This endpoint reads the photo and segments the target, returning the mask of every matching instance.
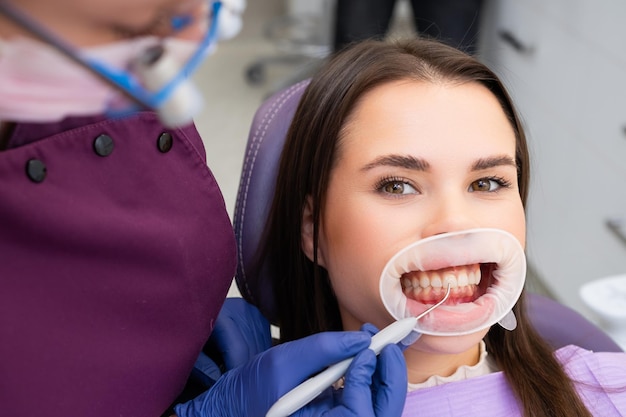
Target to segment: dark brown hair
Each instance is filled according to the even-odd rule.
[[[275,194],[267,225],[262,260],[270,267],[278,310],[278,324],[281,330],[281,341],[294,340],[317,332],[342,329],[338,305],[325,269],[308,259],[301,248],[302,219],[307,197],[311,197],[313,203],[314,245],[313,254],[317,253],[319,223],[325,203],[330,172],[336,160],[342,128],[363,95],[379,85],[400,80],[410,80],[433,83],[478,83],[486,87],[498,100],[515,133],[518,184],[522,202],[526,203],[529,181],[529,155],[523,129],[507,91],[494,73],[473,57],[435,41],[418,39],[393,43],[369,41],[354,45],[332,57],[311,82],[301,100],[289,130],[281,159]],[[487,349],[507,378],[518,398],[525,416],[591,416],[576,393],[570,380],[552,354],[552,350],[533,329],[525,315],[523,295],[513,309],[519,322],[516,331],[506,331],[494,325],[486,337]]]

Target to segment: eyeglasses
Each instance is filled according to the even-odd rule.
[[[124,109],[115,109],[110,112],[110,116],[116,117],[126,115],[142,109],[151,109],[161,114],[166,103],[189,82],[189,78],[198,68],[203,61],[213,50],[217,42],[217,24],[222,4],[218,1],[209,0],[211,4],[209,17],[210,23],[207,31],[196,50],[180,68],[154,91],[145,86],[147,80],[141,80],[139,74],[132,73],[124,69],[116,68],[104,62],[85,56],[80,50],[53,33],[42,25],[5,1],[0,0],[0,12],[39,39],[55,48],[69,59],[85,68],[118,91],[122,93],[132,104]],[[193,19],[185,14],[171,18],[170,22],[173,32],[180,31],[192,23]],[[145,61],[155,61],[162,58],[163,51],[157,46],[145,52],[146,56],[141,58]],[[185,119],[190,119],[192,115],[186,115]]]

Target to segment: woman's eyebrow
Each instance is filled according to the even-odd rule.
[[[398,167],[412,170],[423,171],[427,171],[430,167],[429,163],[422,159],[411,156],[392,154],[378,157],[373,161],[361,168],[361,171],[367,171],[380,166],[387,166]]]
[[[517,169],[517,165],[514,159],[507,155],[501,155],[485,158],[481,158],[474,162],[472,166],[471,171],[478,171],[496,167],[501,166],[511,166]]]

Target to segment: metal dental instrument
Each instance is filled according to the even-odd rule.
[[[301,408],[317,397],[319,394],[338,380],[345,374],[353,358],[348,358],[340,362],[327,368],[327,369],[313,377],[310,378],[284,395],[268,410],[266,417],[287,417]],[[445,295],[440,301],[416,317],[405,318],[397,321],[389,325],[372,337],[371,343],[369,349],[373,350],[377,356],[387,344],[400,342],[412,332],[418,320],[422,318],[444,303],[448,299],[451,289],[449,284]]]

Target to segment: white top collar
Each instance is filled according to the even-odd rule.
[[[415,384],[409,383],[408,388],[409,392],[416,390],[445,384],[445,383],[463,380],[492,373],[498,371],[498,370],[495,364],[488,356],[485,343],[481,340],[479,345],[480,351],[480,355],[478,363],[472,366],[465,365],[458,368],[452,375],[445,377],[434,375],[430,377],[424,382]]]

